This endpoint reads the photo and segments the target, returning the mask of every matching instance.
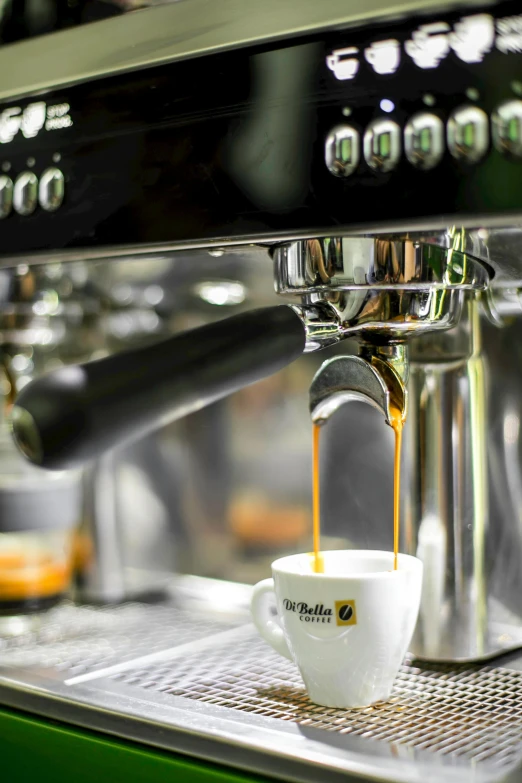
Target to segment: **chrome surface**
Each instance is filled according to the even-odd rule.
[[[320,306],[319,328],[308,327],[308,347],[323,347],[338,339],[354,335],[370,342],[376,339],[387,342],[438,329],[446,330],[457,324],[461,314],[466,289],[482,289],[488,282],[488,271],[478,262],[457,251],[440,249],[406,240],[366,238],[337,238],[308,240],[278,247],[273,252],[276,291],[282,294],[300,294],[305,305],[302,317],[306,324],[309,319],[306,313],[313,314],[315,304]],[[331,328],[324,328],[329,319]]]
[[[314,377],[310,389],[310,410],[312,421],[316,424],[323,424],[345,403],[355,401],[367,402],[381,412],[389,423],[390,416],[389,412],[390,394],[389,388],[379,372],[368,362],[356,355],[346,357],[336,357],[325,362]]]
[[[522,280],[522,265],[520,251],[520,243],[522,239],[522,224],[515,218],[510,226],[496,227],[487,224],[487,220],[481,228],[480,221],[475,221],[475,228],[471,230],[455,227],[439,233],[430,233],[415,232],[414,241],[422,243],[434,244],[440,248],[445,248],[468,254],[486,263],[491,268],[492,276],[492,287],[507,286]]]
[[[412,117],[405,126],[404,135],[405,154],[410,163],[419,169],[426,170],[434,168],[440,161],[444,155],[445,141],[444,125],[437,115],[426,112],[420,112]]]
[[[483,110],[475,106],[462,106],[452,112],[448,120],[447,131],[448,148],[453,157],[466,163],[471,164],[477,163],[487,152],[489,145],[489,118]]]
[[[366,225],[363,232],[360,227],[355,227],[349,232],[339,233],[339,238],[366,239],[370,237],[396,241],[410,240],[415,246],[428,245],[441,249],[464,253],[485,264],[493,286],[508,286],[518,282],[522,285],[522,258],[519,249],[522,238],[522,222],[516,216],[506,225],[506,216],[483,216],[475,215],[463,216],[459,226],[447,227],[447,220],[442,217],[410,221],[406,224],[381,222],[374,225]],[[62,249],[59,255],[60,263],[110,262],[133,261],[153,264],[155,258],[171,257],[174,252],[180,254],[193,253],[199,260],[215,253],[217,258],[223,254],[223,238],[153,245],[123,245],[116,247],[105,246],[72,250]],[[265,248],[275,248],[292,241],[305,240],[328,239],[311,230],[300,230],[291,235],[274,233],[270,235],[249,234],[244,237],[228,241],[225,246],[227,254],[248,255],[253,252],[264,254]],[[9,270],[20,264],[33,267],[56,263],[56,251],[40,251],[21,255],[3,256],[0,260],[0,270]]]
[[[1,174],[0,179],[0,219],[7,217],[10,213],[12,208],[13,194],[13,183],[10,177]]]
[[[206,0],[190,0],[142,10],[61,32],[5,47],[0,50],[0,99],[15,98],[98,77],[239,47],[284,39],[306,33],[404,15],[415,11],[421,13],[434,11],[432,0],[406,0],[391,3],[387,0],[354,0],[348,7],[343,0],[326,0],[319,4],[311,0],[301,0],[297,16],[293,0],[268,0],[261,6],[253,0],[223,0],[210,6]],[[437,6],[441,12],[458,7],[478,6],[477,0],[439,0]]]
[[[306,338],[305,347],[305,353],[307,353],[334,345],[340,341],[343,337],[341,321],[335,308],[330,305],[327,301],[319,301],[303,305],[290,305],[301,320],[305,329]]]
[[[488,289],[487,294],[482,301],[484,311],[493,325],[500,327],[507,325],[514,317],[522,315],[522,288],[516,287],[501,287]]]
[[[485,658],[501,646],[493,628],[499,612],[491,604],[486,567],[486,532],[489,521],[487,447],[486,372],[480,337],[478,303],[473,298],[468,304],[468,314],[450,342],[440,346],[435,335],[425,346],[416,346],[417,356],[412,351],[411,374],[409,388],[410,409],[404,430],[404,450],[402,548],[421,557],[425,566],[420,615],[412,648],[415,653],[426,658],[462,660]],[[522,641],[522,617],[512,617],[514,629],[511,635]]]
[[[296,667],[276,654],[260,639],[248,619],[249,588],[228,583],[180,577],[172,582],[170,601],[155,605],[134,603],[106,609],[65,606],[51,612],[38,630],[9,640],[0,640],[0,698],[3,704],[125,738],[287,780],[303,781],[340,780],[358,781],[374,778],[390,781],[444,780],[456,783],[517,780],[522,764],[522,659],[503,660],[494,666],[423,664],[408,658],[400,671],[390,701],[360,710],[328,709],[309,703]]]
[[[40,178],[38,195],[40,207],[46,211],[53,212],[60,207],[63,201],[65,192],[65,183],[63,173],[55,167],[50,167],[44,171]]]
[[[13,196],[13,208],[19,215],[26,216],[32,214],[36,208],[38,199],[38,180],[34,172],[27,171],[19,174],[14,183]]]
[[[325,362],[316,374],[310,387],[310,410],[312,421],[316,424],[324,424],[345,403],[355,401],[367,402],[381,412],[387,422],[391,426],[391,417],[390,405],[392,404],[406,415],[407,407],[407,392],[406,388],[409,372],[409,363],[406,345],[397,344],[385,346],[385,351],[381,351],[379,346],[364,344],[361,351],[363,356],[348,356],[336,357]]]
[[[365,160],[369,167],[375,171],[385,173],[392,171],[400,159],[402,148],[402,131],[398,124],[389,118],[383,119],[379,118],[370,123],[364,134],[363,147]]]
[[[522,100],[515,99],[503,103],[492,113],[492,128],[493,142],[497,150],[505,154],[518,158],[522,157]],[[515,128],[515,132],[513,135],[512,128],[513,123]]]
[[[467,249],[451,246],[445,237],[440,240],[449,246],[440,248],[434,245],[406,238],[342,237],[312,239],[279,246],[274,251],[274,269],[276,292],[283,294],[326,294],[333,292],[394,289],[402,291],[461,290],[486,288],[489,278],[488,270],[469,255]]]
[[[341,125],[332,129],[325,142],[325,162],[332,175],[340,177],[346,177],[351,175],[358,166],[360,158],[360,136],[358,131],[354,128],[348,125]]]
[[[84,532],[92,543],[93,550],[89,562],[82,572],[78,595],[81,600],[99,602],[119,602],[128,597],[125,581],[123,558],[123,542],[121,516],[118,500],[118,489],[116,471],[116,460],[113,452],[109,452],[86,468],[84,478],[84,512],[83,516]]]

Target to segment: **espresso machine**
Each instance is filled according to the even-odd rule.
[[[82,753],[102,779],[116,759],[130,779],[192,774],[202,780],[392,780],[517,781],[522,770],[522,477],[521,414],[522,16],[516,2],[383,2],[219,2],[192,1],[164,5],[0,49],[0,261],[9,275],[81,264],[98,292],[124,292],[119,301],[148,302],[149,320],[124,309],[124,324],[155,323],[144,340],[109,340],[85,362],[80,351],[22,384],[9,415],[13,442],[36,470],[86,472],[97,512],[93,516],[97,575],[119,589],[57,605],[25,632],[0,641],[0,735],[7,738],[14,770],[27,777],[49,763],[47,752],[21,753],[31,735],[36,747],[54,747],[53,776],[59,780]],[[293,664],[278,658],[256,634],[248,615],[250,587],[279,552],[310,548],[310,424],[323,427],[322,480],[323,530],[334,546],[391,548],[391,408],[405,413],[400,550],[424,560],[424,587],[417,630],[390,701],[362,710],[325,709],[309,702]],[[125,519],[136,550],[145,549],[151,529],[167,528],[177,554],[161,566],[162,590],[126,593],[119,539]],[[114,524],[115,467],[127,460],[126,505]],[[137,476],[148,477],[147,491],[137,492]],[[168,547],[159,543],[148,570]]]

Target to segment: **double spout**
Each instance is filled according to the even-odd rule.
[[[433,329],[448,329],[459,320],[465,290],[484,288],[488,275],[483,267],[459,251],[394,239],[338,238],[300,241],[274,249],[276,291],[297,296],[298,303],[248,312],[175,336],[160,343],[80,365],[63,367],[30,383],[20,393],[12,412],[12,432],[20,450],[34,463],[53,470],[78,466],[117,446],[138,439],[154,429],[197,410],[284,367],[305,352],[324,348],[353,335],[360,340],[360,356],[341,356],[324,364],[311,387],[311,410],[313,421],[323,421],[348,399],[363,399],[381,410],[389,423],[393,407],[405,414],[407,401],[406,386],[408,374],[407,338]]]
[[[397,413],[404,420],[407,410],[407,384],[409,368],[407,347],[403,342],[385,345],[365,344],[361,346],[359,356],[352,355],[340,356],[325,361],[312,381],[309,394],[311,419],[316,424],[323,424],[344,404],[351,401],[360,401],[368,403],[382,413],[387,423],[391,426]]]

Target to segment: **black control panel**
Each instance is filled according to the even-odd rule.
[[[421,17],[298,39],[282,44],[237,50],[85,83],[62,91],[0,106],[0,255],[52,250],[183,243],[198,240],[257,239],[354,228],[411,228],[492,219],[509,224],[522,217],[522,13],[519,2],[508,2],[441,16]]]

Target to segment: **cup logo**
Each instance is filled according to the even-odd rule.
[[[420,26],[412,35],[411,39],[405,42],[405,51],[413,60],[418,67],[425,69],[430,69],[438,67],[440,61],[446,57],[450,50],[450,45],[448,39],[449,25],[444,22],[439,23],[434,23]]]
[[[290,611],[298,614],[301,622],[311,623],[331,623],[332,615],[332,609],[327,607],[322,604],[309,605],[308,603],[300,601],[295,601],[285,598],[283,601],[283,606],[286,611]]]
[[[294,601],[285,597],[282,602],[284,610],[295,613],[299,616],[300,621],[306,623],[311,623],[332,624],[334,616],[337,626],[357,625],[355,600],[345,600],[335,601],[335,611],[323,604],[311,604],[301,601]]]
[[[355,601],[352,600],[335,601],[335,608],[336,624],[339,626],[357,625]]]
[[[400,45],[398,40],[392,39],[375,42],[368,48],[364,50],[365,58],[372,66],[375,72],[379,74],[392,74],[396,72],[400,62]]]
[[[350,80],[354,78],[358,71],[359,67],[359,60],[353,55],[357,55],[359,50],[355,47],[348,47],[343,49],[335,50],[326,59],[327,66],[334,74],[338,80]]]
[[[468,63],[476,63],[480,62],[484,59],[484,55],[492,49],[495,37],[495,31],[493,19],[489,14],[478,14],[460,20],[454,27],[454,31],[449,37],[450,44],[453,49],[459,58]]]

